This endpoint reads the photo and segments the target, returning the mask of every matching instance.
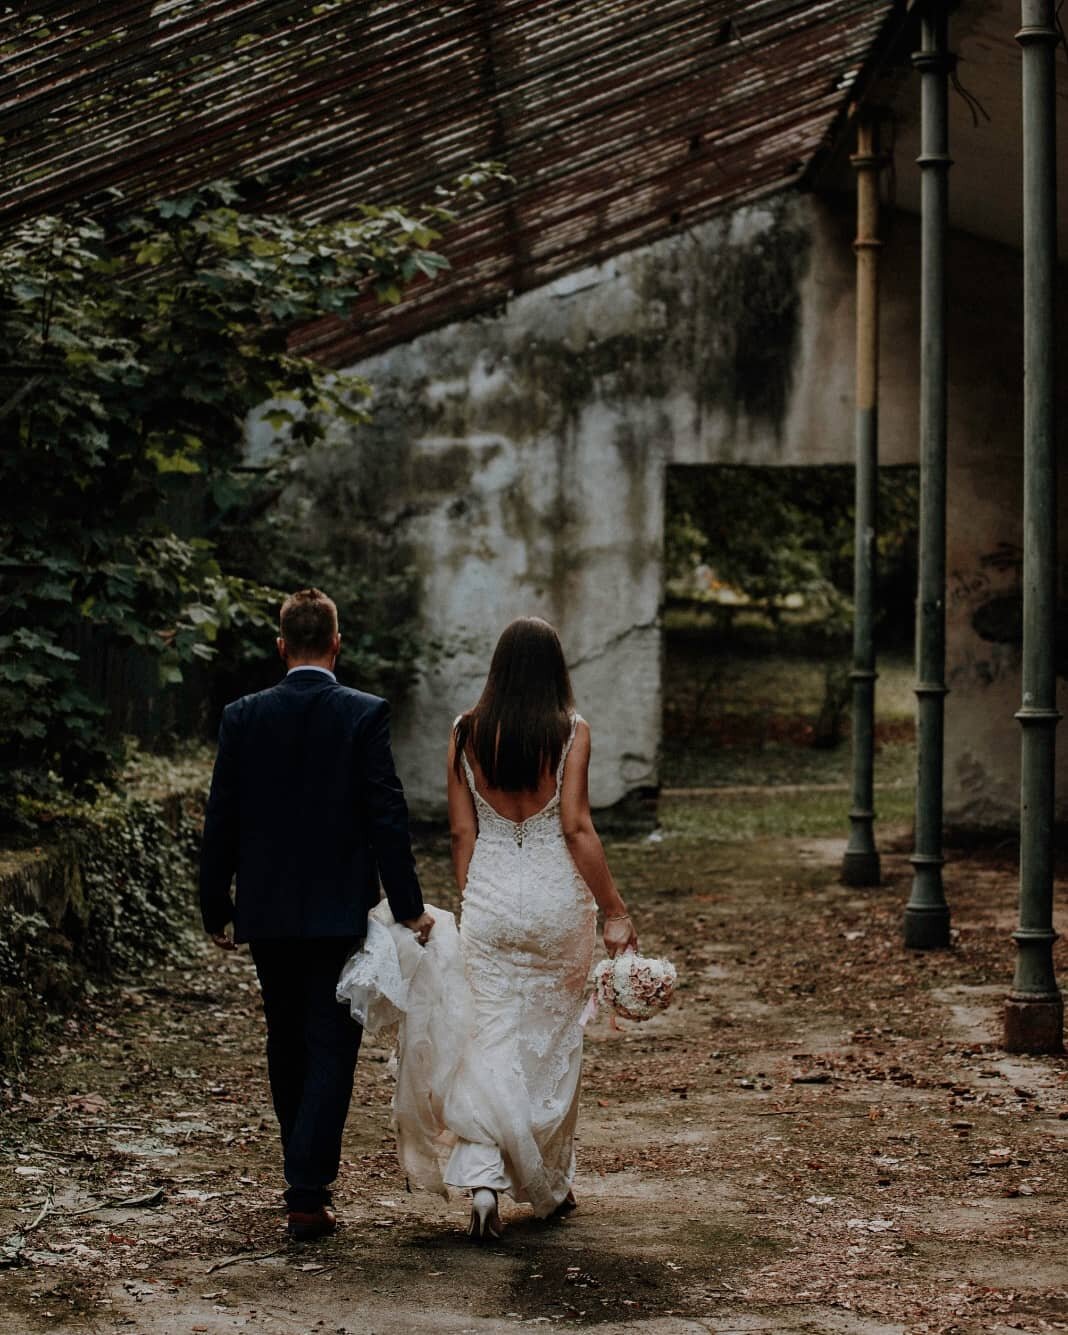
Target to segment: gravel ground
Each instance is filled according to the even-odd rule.
[[[885,886],[861,893],[836,882],[843,841],[825,836],[829,818],[777,822],[796,797],[743,798],[760,819],[735,827],[714,795],[665,802],[663,830],[649,840],[611,843],[608,853],[634,911],[645,952],[672,956],[682,979],[676,1007],[646,1025],[614,1029],[600,1016],[587,1033],[576,1214],[565,1222],[539,1224],[520,1206],[505,1209],[505,1239],[483,1251],[463,1238],[464,1203],[408,1194],[393,1155],[387,1046],[369,1042],[361,1056],[338,1193],[342,1226],[335,1238],[302,1246],[286,1241],[278,1188],[278,1147],[266,1088],[258,998],[248,954],[222,957],[198,945],[190,960],[88,997],[30,1069],[0,1087],[0,1331],[135,1332],[156,1335],[234,1332],[506,1332],[534,1325],[679,1335],[683,1332],[961,1333],[1068,1330],[1068,1065],[1064,1058],[1009,1058],[997,1046],[1000,1005],[1011,976],[1016,866],[1000,853],[956,853],[945,872],[956,934],[951,952],[909,956],[899,945],[901,911],[909,889],[907,830],[883,828]],[[427,842],[420,857],[429,900],[450,904],[445,843]]]

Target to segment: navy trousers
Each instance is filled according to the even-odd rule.
[[[287,939],[250,941],[250,949],[259,978],[267,1029],[267,1052],[269,1080],[283,1148],[287,1207],[294,1211],[313,1211],[332,1200],[329,1186],[338,1175],[343,1131],[350,1103],[362,1027],[351,1018],[348,1007],[335,1001],[335,989],[342,965],[356,943],[354,938]]]

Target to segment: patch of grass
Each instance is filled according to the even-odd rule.
[[[671,712],[696,713],[702,717],[727,714],[757,717],[762,713],[816,716],[824,700],[827,656],[766,651],[750,654],[726,643],[677,635],[666,638],[664,695]],[[914,668],[910,657],[898,654],[880,657],[876,693],[877,719],[883,723],[914,719]]]
[[[661,779],[664,786],[670,788],[831,784],[848,785],[851,772],[851,759],[848,744],[834,750],[782,745],[724,747],[707,738],[664,738],[661,753]],[[908,787],[914,783],[916,762],[914,742],[885,742],[877,750],[875,760],[877,781],[880,787]]]
[[[666,636],[665,679],[665,731],[661,753],[661,781],[667,788],[836,785],[848,788],[852,760],[848,740],[829,750],[811,745],[827,689],[828,658],[815,653],[735,644],[711,636],[678,632]],[[901,653],[881,655],[876,700],[876,781],[880,788],[911,788],[915,774],[913,666],[909,656]]]
[[[663,799],[660,805],[660,818],[666,835],[724,842],[743,842],[755,839],[777,839],[845,836],[848,831],[849,796],[847,792],[794,792],[777,794],[773,787],[766,794],[727,794],[689,799],[681,796]],[[886,824],[908,824],[913,817],[913,794],[909,788],[879,788],[876,792],[876,818]]]

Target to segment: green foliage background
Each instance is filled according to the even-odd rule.
[[[854,537],[854,473],[849,466],[771,467],[725,465],[710,467],[676,467],[668,470],[666,509],[666,571],[669,587],[684,588],[698,562],[709,565],[720,580],[746,594],[776,629],[781,629],[786,595],[802,594],[804,633],[810,645],[822,641],[830,648],[846,639],[851,629]],[[915,585],[915,517],[918,510],[918,472],[914,467],[884,468],[879,473],[876,608],[883,635],[897,645],[910,643]]]
[[[289,351],[293,329],[322,317],[347,315],[363,297],[396,302],[410,282],[434,277],[448,262],[433,247],[465,199],[501,175],[490,163],[474,168],[432,202],[413,211],[365,207],[357,219],[316,224],[258,212],[259,183],[216,182],[105,224],[83,218],[43,217],[24,224],[0,251],[0,635],[0,824],[16,825],[62,785],[82,793],[113,774],[118,751],[102,697],[85,680],[86,645],[124,649],[154,658],[162,684],[177,685],[189,663],[214,657],[222,645],[235,663],[249,653],[250,636],[267,637],[281,587],[334,579],[360,607],[363,665],[376,685],[411,677],[416,651],[411,632],[412,571],[401,567],[405,599],[346,574],[339,564],[374,550],[397,556],[373,528],[330,568],[272,508],[313,444],[327,439],[331,426],[364,421],[368,385]],[[269,418],[287,442],[265,471],[253,475],[240,471],[247,413],[271,398],[277,405]],[[175,493],[192,499],[183,525],[172,516]]]

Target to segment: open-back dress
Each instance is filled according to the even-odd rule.
[[[584,995],[595,947],[596,905],[571,856],[560,820],[561,785],[579,717],[574,715],[556,772],[555,793],[539,812],[517,823],[499,813],[478,789],[466,754],[461,761],[476,809],[478,831],[463,893],[459,933],[452,914],[428,905],[436,923],[424,950],[381,904],[372,914],[365,946],[348,960],[337,994],[367,1026],[399,1020],[394,1116],[400,1161],[412,1185],[431,1190],[488,1187],[530,1204],[537,1216],[547,1216],[565,1200],[572,1183],[582,1055]]]

